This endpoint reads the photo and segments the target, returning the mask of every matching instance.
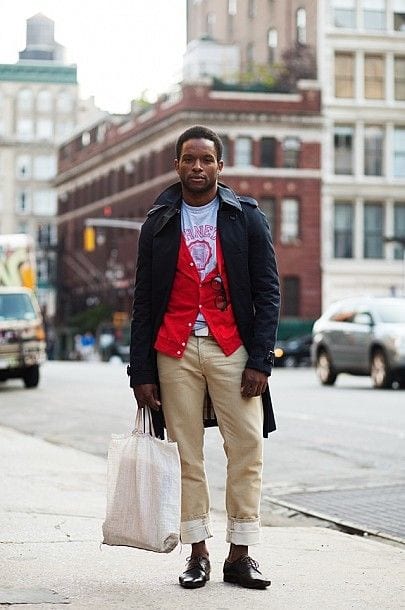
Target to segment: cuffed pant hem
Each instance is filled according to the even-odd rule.
[[[213,536],[210,520],[209,516],[206,516],[187,521],[182,521],[180,527],[180,536],[182,544],[191,544],[199,542],[207,539]]]
[[[260,543],[260,519],[236,521],[238,520],[228,518],[227,523],[227,527],[226,542],[238,545],[248,546],[255,545]]]

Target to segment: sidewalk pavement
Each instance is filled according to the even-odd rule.
[[[310,527],[264,527],[262,545],[252,550],[252,555],[259,560],[264,573],[272,578],[272,586],[266,591],[254,591],[223,583],[221,577],[222,565],[227,549],[224,539],[225,520],[223,515],[215,515],[215,536],[209,542],[212,566],[211,580],[203,589],[185,590],[178,585],[178,575],[182,570],[189,549],[180,547],[167,556],[128,548],[100,546],[102,537],[101,528],[105,509],[106,461],[102,458],[69,448],[60,446],[4,428],[0,428],[1,491],[0,500],[0,604],[25,604],[21,608],[98,609],[189,609],[195,607],[212,610],[241,609],[303,610],[394,609],[405,608],[405,549],[381,542],[352,536],[329,529]]]

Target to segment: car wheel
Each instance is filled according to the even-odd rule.
[[[388,365],[386,357],[384,352],[380,349],[374,351],[372,355],[371,362],[371,368],[370,372],[374,388],[379,389],[388,388],[392,387],[393,377]]]
[[[284,366],[289,368],[296,367],[297,365],[297,361],[295,357],[293,356],[286,356],[284,362]]]
[[[23,375],[23,380],[26,388],[33,388],[38,386],[39,380],[39,367],[37,364],[26,369]]]
[[[317,356],[316,365],[316,372],[319,379],[322,385],[327,385],[331,386],[336,382],[337,374],[334,369],[329,356],[326,351],[322,350]]]

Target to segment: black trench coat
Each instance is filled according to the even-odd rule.
[[[241,338],[248,353],[247,367],[271,374],[279,313],[280,296],[277,266],[269,227],[265,216],[259,209],[256,201],[248,197],[237,196],[229,187],[221,184],[217,187],[220,202],[217,219],[217,228],[220,238],[229,285],[230,296],[236,321]],[[164,191],[157,199],[142,228],[139,241],[131,332],[130,365],[128,369],[131,388],[138,384],[159,383],[156,361],[156,354],[153,346],[168,303],[175,274],[181,236],[181,183],[176,183]],[[269,389],[262,396],[264,416],[263,433],[265,437],[276,428]],[[152,411],[156,432],[163,438],[164,421],[161,411]],[[214,412],[208,399],[204,420],[204,426],[217,425]]]

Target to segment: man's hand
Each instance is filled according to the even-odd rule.
[[[253,369],[246,368],[242,374],[241,389],[241,393],[243,398],[251,398],[255,396],[258,396],[264,393],[267,387],[268,381],[268,376],[264,373],[257,370]]]
[[[159,410],[161,405],[159,398],[157,384],[141,384],[137,385],[133,388],[134,395],[137,402],[139,408],[148,407],[155,410]]]

